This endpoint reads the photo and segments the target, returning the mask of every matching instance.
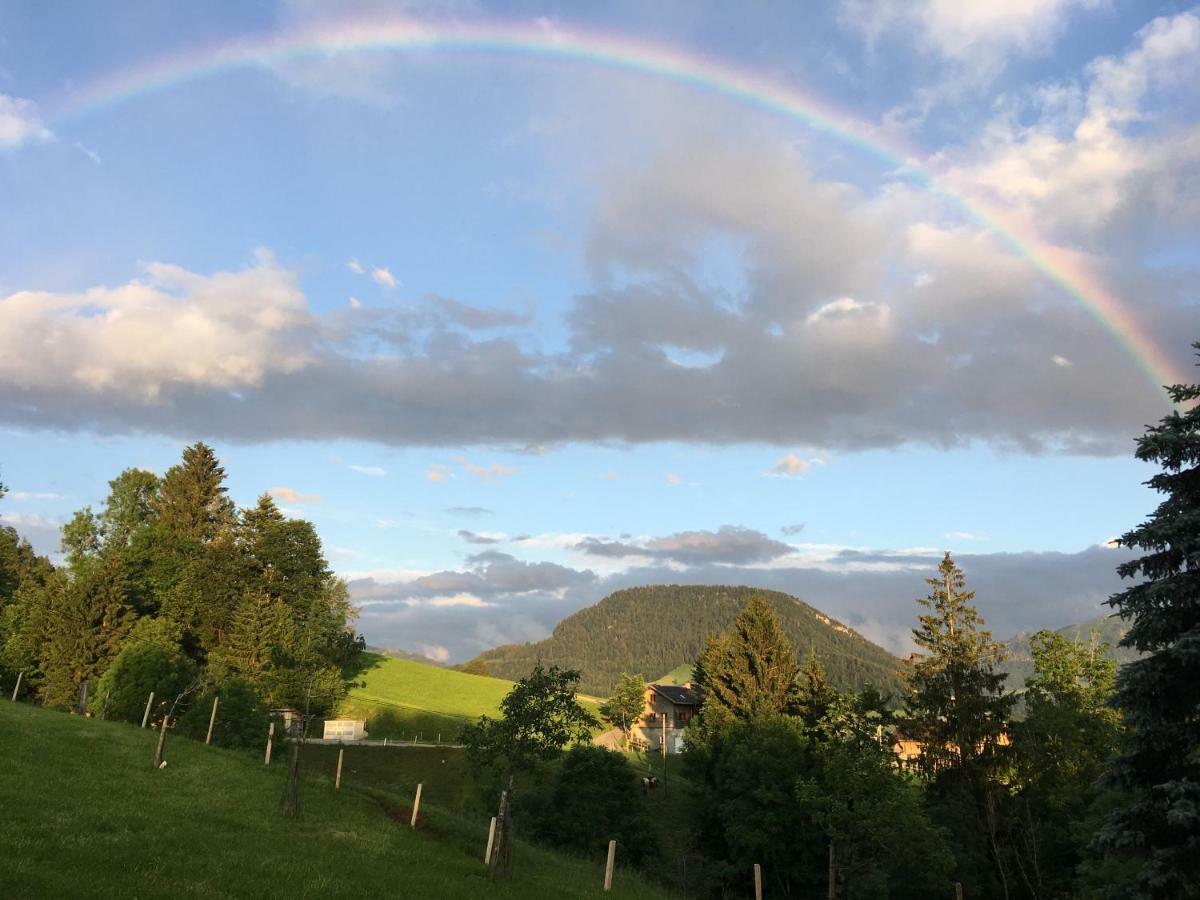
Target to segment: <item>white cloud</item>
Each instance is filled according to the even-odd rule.
[[[52,492],[34,492],[12,491],[2,496],[6,499],[14,501],[58,500],[64,498],[63,494]]]
[[[377,267],[372,270],[371,275],[372,279],[378,284],[389,289],[396,287],[398,282],[387,267]]]
[[[424,476],[426,480],[436,483],[444,483],[454,476],[450,471],[448,467],[442,464],[434,464],[426,471]]]
[[[356,297],[352,296],[349,299],[349,304],[350,308],[355,309],[362,309],[362,304]]]
[[[76,390],[99,397],[119,395],[136,403],[155,404],[170,387],[235,390],[257,386],[270,375],[297,372],[312,363],[313,356],[298,336],[314,324],[295,275],[278,267],[270,255],[262,251],[253,269],[203,276],[169,264],[146,263],[145,278],[114,288],[94,288],[77,294],[22,291],[0,298],[0,382],[25,389]]]
[[[986,540],[986,535],[972,532],[962,531],[952,531],[945,534],[946,538],[954,540],[971,541]]]
[[[28,142],[48,140],[54,136],[42,121],[36,103],[30,100],[0,94],[0,149],[14,148]]]
[[[356,258],[352,257],[346,264],[348,269],[352,272],[360,275],[365,273],[365,269],[360,261]]]
[[[1061,355],[1056,354],[1051,357],[1051,359],[1054,365],[1063,368],[1072,366],[1072,361]]]
[[[275,499],[287,503],[308,504],[321,502],[322,498],[319,494],[308,494],[302,493],[290,487],[282,486],[269,489],[268,494]]]
[[[407,602],[413,605],[424,605],[437,608],[456,607],[466,606],[464,607],[483,608],[493,605],[472,594],[464,592],[456,593],[458,594],[437,596],[426,599],[411,599]]]
[[[377,466],[352,465],[348,465],[348,469],[355,472],[372,477],[382,477],[388,473],[384,468]]]
[[[1034,53],[1045,52],[1061,34],[1071,13],[1100,6],[1104,0],[842,0],[841,21],[863,34],[871,45],[902,27],[921,45],[933,49],[946,58],[993,66],[998,64],[997,55],[1006,52]]]
[[[669,485],[676,486],[684,484],[684,479],[676,473],[668,472],[665,478],[666,483]]]
[[[778,477],[799,477],[806,473],[811,467],[812,463],[803,459],[794,453],[790,453],[777,460],[766,474]]]

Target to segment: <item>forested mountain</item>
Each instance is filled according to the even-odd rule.
[[[621,590],[561,621],[550,637],[536,643],[500,646],[477,656],[494,676],[513,680],[525,676],[537,661],[581,670],[581,690],[605,697],[612,689],[622,673],[641,674],[650,681],[698,657],[708,636],[727,631],[750,596],[762,596],[779,614],[785,632],[801,657],[815,652],[833,685],[843,688],[860,688],[868,682],[889,693],[901,692],[900,661],[853,630],[833,620],[799,600],[784,593],[742,586],[654,585]]]
[[[1105,614],[1089,620],[1057,629],[1055,633],[1083,646],[1090,646],[1094,638],[1096,645],[1104,643],[1110,644],[1107,655],[1120,665],[1137,659],[1140,654],[1135,650],[1119,647],[1118,643],[1129,629],[1129,623],[1119,618]],[[1008,673],[1007,690],[1020,690],[1033,670],[1033,658],[1030,642],[1034,632],[1020,632],[1004,643],[1009,658],[999,666],[1000,670]]]
[[[267,493],[251,508],[237,509],[227,495],[224,471],[211,447],[197,442],[163,476],[131,467],[109,481],[110,493],[102,509],[82,508],[62,529],[63,566],[39,557],[12,529],[0,529],[0,679],[7,689],[21,675],[21,691],[52,707],[73,708],[86,681],[93,706],[112,717],[132,714],[115,706],[124,686],[113,681],[165,680],[192,693],[238,681],[271,706],[308,706],[315,712],[332,707],[344,693],[342,669],[364,646],[352,630],[354,615],[344,583],[330,572],[313,524],[284,516]],[[132,699],[140,716],[143,692]]]

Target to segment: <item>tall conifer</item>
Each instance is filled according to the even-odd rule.
[[[1097,842],[1116,856],[1134,860],[1139,868],[1131,883],[1118,887],[1119,896],[1166,898],[1200,896],[1200,403],[1200,384],[1171,386],[1168,391],[1177,408],[1139,439],[1136,457],[1160,465],[1163,470],[1147,483],[1165,497],[1149,520],[1120,538],[1120,544],[1145,551],[1144,555],[1117,568],[1123,578],[1144,578],[1108,601],[1133,625],[1120,643],[1148,654],[1124,666],[1118,676],[1116,701],[1128,724],[1122,752],[1112,765],[1110,782],[1124,792],[1123,805],[1109,819]]]
[[[994,755],[1014,700],[1002,691],[1006,675],[995,670],[1003,655],[1003,645],[993,640],[973,603],[974,593],[966,591],[965,575],[947,552],[938,569],[939,577],[927,579],[930,595],[917,601],[926,612],[919,616],[919,627],[913,629],[913,637],[920,650],[910,662],[908,672],[910,729],[923,744],[922,763],[929,775],[944,768],[961,768]]]

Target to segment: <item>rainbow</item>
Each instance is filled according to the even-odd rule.
[[[1149,335],[1130,309],[1099,278],[1081,255],[1042,241],[1031,228],[946,185],[917,162],[921,155],[884,134],[880,130],[808,92],[761,75],[673,47],[600,32],[567,30],[539,22],[524,24],[490,22],[433,24],[404,18],[319,24],[226,42],[159,59],[101,77],[47,108],[48,120],[56,125],[124,102],[235,69],[351,53],[405,51],[463,51],[533,56],[628,70],[698,88],[789,119],[853,147],[933,193],[965,217],[984,227],[1000,244],[1021,257],[1083,307],[1127,352],[1155,385],[1186,382],[1183,372]]]

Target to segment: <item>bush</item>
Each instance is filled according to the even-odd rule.
[[[623,756],[595,746],[580,745],[572,748],[542,786],[517,795],[517,828],[524,829],[541,843],[599,858],[606,853],[609,840],[615,839],[619,842],[621,858],[636,865],[655,852],[655,841],[647,820],[644,801],[638,783],[638,776]]]
[[[220,697],[213,731],[212,744],[229,748],[261,747],[265,739],[268,722],[268,712],[265,702],[251,683],[243,679],[234,678],[205,692],[179,720],[178,732],[201,741],[206,737],[214,698]]]
[[[140,723],[150,691],[154,691],[155,701],[151,716],[156,719],[165,713],[178,695],[192,683],[196,674],[195,665],[178,650],[153,643],[137,642],[125,646],[102,677],[91,699],[92,714],[103,713],[106,718]]]

